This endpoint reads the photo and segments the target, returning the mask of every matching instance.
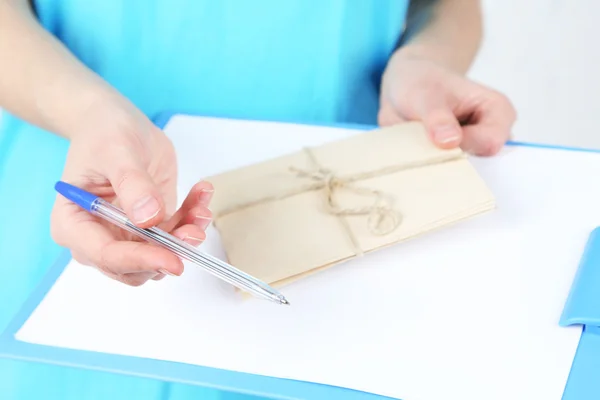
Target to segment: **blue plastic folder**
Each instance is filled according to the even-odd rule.
[[[600,227],[591,233],[562,315],[560,322],[561,326],[582,325],[583,329],[580,341],[565,390],[563,400],[588,400],[597,399],[600,392]]]
[[[146,359],[66,349],[26,343],[15,340],[15,335],[51,288],[70,260],[70,254],[66,251],[57,261],[5,330],[0,333],[0,357],[113,372],[201,386],[276,399],[335,399],[354,400],[383,399],[383,397],[343,388],[284,379],[280,379],[197,366]],[[584,252],[560,321],[561,326],[582,325],[582,334],[563,397],[564,400],[578,400],[597,399],[600,392],[600,227],[592,232]],[[163,114],[154,121],[163,128],[173,114]],[[568,151],[589,151],[584,149],[564,149]],[[524,143],[511,143],[511,145],[531,146]]]

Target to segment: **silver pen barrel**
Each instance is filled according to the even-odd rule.
[[[131,233],[146,240],[166,248],[182,258],[202,267],[208,272],[225,281],[256,296],[281,304],[289,304],[285,297],[273,288],[238,269],[216,258],[201,252],[192,246],[176,237],[155,227],[146,229],[138,227],[129,220],[123,211],[100,198],[94,202],[91,208],[93,213],[110,221]]]

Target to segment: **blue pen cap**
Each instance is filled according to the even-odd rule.
[[[55,190],[63,196],[74,203],[78,205],[84,209],[91,212],[93,203],[99,197],[82,189],[67,183],[60,181],[55,184]]]

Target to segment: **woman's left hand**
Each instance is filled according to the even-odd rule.
[[[433,142],[441,148],[453,148],[459,146],[465,151],[476,155],[485,156],[495,155],[511,136],[511,130],[516,118],[516,112],[508,99],[503,94],[469,80],[463,76],[433,61],[396,52],[389,62],[383,77],[381,92],[381,103],[378,119],[380,126],[387,126],[406,121],[418,120],[423,122]]]

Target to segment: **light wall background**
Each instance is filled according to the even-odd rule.
[[[600,148],[600,24],[600,1],[594,0],[483,0],[486,31],[484,42],[478,57],[470,72],[472,78],[498,89],[508,95],[516,106],[519,116],[513,132],[516,140],[565,145]]]
[[[600,24],[600,0],[482,0],[485,24],[485,37],[478,57],[469,74],[472,78],[497,89],[508,95],[518,110],[519,117],[513,132],[516,140],[575,146],[600,148]]]

